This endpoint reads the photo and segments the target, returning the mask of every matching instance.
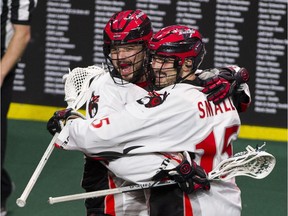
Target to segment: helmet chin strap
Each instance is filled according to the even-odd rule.
[[[194,60],[192,59],[188,59],[193,62],[191,63],[193,64],[187,64],[189,63],[185,61],[187,60],[181,61],[182,65],[179,64],[179,60],[178,62],[178,66],[176,66],[177,72],[177,78],[175,82],[175,84],[178,83],[180,83],[187,79],[190,75],[194,74],[197,69],[196,67],[195,69]],[[188,73],[183,77],[180,76],[181,70],[184,64],[189,70],[190,68],[190,72]]]
[[[195,73],[192,69],[191,72],[190,72],[183,77],[181,77],[179,76],[176,82],[176,83],[180,83],[186,80],[187,78],[188,77],[193,74]]]

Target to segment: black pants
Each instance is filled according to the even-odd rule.
[[[151,188],[151,193],[149,201],[150,209],[150,216],[179,216],[184,215],[183,194],[183,193],[178,185],[172,185],[168,186]]]
[[[83,188],[88,192],[96,191],[100,190],[107,189],[109,188],[108,179],[108,171],[106,167],[101,163],[99,161],[86,158],[85,161],[84,172],[82,182],[82,188]],[[90,198],[85,200],[85,204],[87,215],[88,216],[110,216],[104,213],[105,209],[105,203],[104,201],[105,197],[101,197],[97,198]]]
[[[13,82],[15,75],[15,67],[7,76],[4,81],[1,88],[1,207],[5,206],[7,198],[8,198],[12,191],[12,184],[11,179],[7,172],[4,168],[5,155],[7,142],[7,116],[12,97],[13,83]]]

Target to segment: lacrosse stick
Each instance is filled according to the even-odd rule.
[[[65,81],[65,88],[64,86],[65,94],[65,100],[69,106],[66,108],[72,108],[73,110],[71,113],[75,112],[83,118],[86,118],[81,114],[76,111],[84,105],[89,95],[88,92],[91,79],[101,75],[105,73],[104,69],[97,66],[90,66],[86,68],[76,68],[71,71],[63,76],[63,80]],[[26,205],[26,201],[28,197],[44,167],[51,154],[54,149],[54,144],[59,134],[57,132],[53,137],[34,172],[26,186],[21,196],[16,200],[16,204],[20,207],[24,207]]]
[[[265,142],[261,147],[257,147],[255,149],[249,145],[246,147],[246,151],[241,152],[237,153],[232,157],[224,160],[216,166],[216,168],[211,171],[208,175],[208,180],[221,180],[225,181],[230,179],[236,176],[246,176],[251,177],[257,179],[262,179],[269,175],[273,169],[276,163],[276,160],[274,156],[261,149],[265,146]]]
[[[260,179],[264,178],[270,174],[276,164],[276,160],[274,156],[266,152],[261,150],[265,144],[260,147],[255,149],[249,145],[246,147],[246,151],[240,152],[236,154],[231,158],[224,160],[213,170],[208,174],[208,180],[219,180],[226,181],[234,177],[239,176],[248,176],[253,178]],[[173,184],[176,184],[176,182],[172,180],[161,182],[148,182],[144,184],[140,184],[127,186],[113,189],[108,189],[99,191],[83,193],[78,194],[55,197],[49,197],[48,204],[77,200],[82,199],[93,198],[122,193],[136,190],[152,188],[153,187],[165,186]]]

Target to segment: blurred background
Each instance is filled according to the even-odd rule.
[[[73,152],[54,151],[30,196],[26,207],[20,208],[16,206],[15,201],[21,194],[51,139],[50,135],[46,130],[46,122],[56,110],[66,107],[64,100],[64,85],[61,77],[71,69],[78,67],[86,67],[94,64],[101,65],[104,61],[102,50],[102,29],[112,14],[118,11],[129,9],[140,9],[147,13],[152,21],[155,32],[165,26],[175,24],[184,24],[198,29],[202,34],[206,44],[207,54],[201,67],[203,69],[233,64],[248,68],[251,78],[249,83],[252,99],[252,104],[248,111],[241,114],[242,126],[240,132],[240,138],[235,144],[235,152],[244,150],[248,144],[253,146],[260,145],[265,141],[267,150],[276,157],[277,163],[273,173],[263,180],[257,180],[245,177],[237,177],[238,184],[242,191],[243,207],[243,216],[260,215],[276,215],[283,216],[287,215],[287,57],[287,1],[278,0],[230,1],[218,0],[214,1],[204,0],[187,1],[175,0],[167,0],[155,1],[147,0],[123,1],[117,0],[71,1],[48,0],[39,2],[32,20],[32,38],[22,59],[18,64],[13,89],[13,102],[10,107],[9,116],[9,125],[8,146],[5,164],[16,186],[14,193],[9,199],[8,208],[12,216],[25,215],[29,216],[54,215],[84,215],[84,201],[77,201],[51,205],[47,203],[48,197],[81,192],[80,183],[83,166],[83,157],[81,153]]]
[[[147,13],[152,22],[154,32],[165,26],[177,24],[187,25],[197,29],[202,33],[206,47],[207,53],[200,68],[204,69],[234,64],[247,68],[251,77],[249,84],[253,101],[248,112],[241,116],[243,127],[241,134],[253,138],[260,138],[266,135],[268,139],[286,140],[286,130],[277,130],[281,134],[269,133],[269,128],[287,129],[287,1],[277,0],[257,0],[253,1],[243,0],[237,2],[218,0],[214,1],[204,0],[187,1],[181,0],[162,0],[158,2],[149,0],[121,1],[105,1],[101,0],[87,1],[73,1],[69,0],[61,1],[49,0],[47,1],[39,1],[37,8],[32,18],[32,38],[21,61],[18,65],[17,75],[14,84],[14,92],[13,99],[15,103],[11,108],[11,117],[15,116],[17,112],[23,111],[20,116],[27,115],[32,110],[38,108],[42,110],[52,106],[66,106],[63,100],[64,88],[62,77],[70,69],[77,67],[86,67],[93,64],[100,65],[104,62],[102,46],[103,36],[103,28],[113,13],[123,10],[132,9],[140,9]],[[26,118],[42,118],[32,114]],[[257,133],[246,133],[248,127],[248,132],[254,129]],[[27,103],[31,106],[22,106]]]

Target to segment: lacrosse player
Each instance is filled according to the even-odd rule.
[[[127,102],[140,98],[145,94],[146,96],[146,91],[140,90],[130,83],[137,83],[139,87],[148,86],[146,80],[144,65],[145,53],[145,46],[152,34],[143,26],[151,25],[149,19],[142,19],[147,16],[142,12],[124,11],[113,16],[106,26],[104,33],[104,53],[106,57],[111,63],[107,62],[108,66],[112,64],[114,68],[109,67],[109,71],[112,76],[102,75],[107,78],[101,78],[92,82],[91,87],[91,99],[88,103],[87,108],[87,118],[94,118],[98,116],[109,114],[116,111],[122,109]],[[115,177],[111,178],[110,173],[108,176],[102,165],[96,160],[92,160],[90,157],[86,159],[85,170],[82,186],[89,185],[86,189],[87,191],[104,189],[114,184],[118,186],[115,182]],[[104,213],[113,215],[116,210],[117,213],[124,212],[116,206],[122,206],[123,206],[122,200],[114,197],[114,201],[110,196],[104,198],[90,199],[86,200],[87,215],[91,215],[95,214],[100,215],[104,210]],[[220,78],[213,73],[213,77],[210,81],[209,89],[207,88],[210,92],[212,83],[215,87],[215,83],[223,85],[223,80],[229,84],[224,78],[218,80],[214,78]],[[120,200],[119,205],[115,204],[116,208],[111,211],[107,210],[109,206],[109,202],[118,202]],[[145,210],[134,205],[129,214],[133,214],[133,208],[139,212],[140,209],[144,215]],[[163,154],[154,162],[159,166],[163,161]],[[119,31],[112,31],[116,26],[125,27]],[[132,32],[130,28],[135,28],[137,25],[141,26]],[[130,95],[133,89],[137,89],[134,95]],[[132,16],[141,17],[142,22]],[[104,183],[103,178],[108,181],[107,183]],[[98,173],[103,171],[103,176]],[[131,24],[125,26],[125,22]],[[104,158],[110,158],[106,154]],[[145,23],[142,26],[138,23]],[[69,111],[67,111],[66,115],[69,115]],[[138,182],[134,178],[133,182]],[[128,90],[127,86],[132,88]],[[117,173],[118,168],[114,171]],[[138,46],[134,46],[136,42]],[[208,70],[207,73],[212,74]],[[128,214],[127,210],[124,214]],[[106,106],[110,107],[108,110]],[[132,202],[136,203],[134,199]],[[111,155],[115,158],[114,154]],[[106,84],[107,80],[109,84]],[[139,14],[143,16],[142,18]],[[96,183],[101,182],[101,184]]]
[[[16,65],[26,48],[31,37],[30,26],[31,16],[37,4],[37,0],[23,1],[11,0],[1,1],[0,7],[1,15],[1,62],[0,71],[1,101],[1,216],[7,214],[5,208],[6,202],[12,191],[12,182],[8,173],[4,168],[4,163],[7,141],[7,116],[12,97],[13,82],[15,75]]]
[[[147,94],[149,86],[144,75],[144,68],[147,50],[147,44],[153,33],[150,21],[146,14],[139,10],[128,10],[114,14],[108,22],[104,30],[104,53],[109,73],[101,73],[91,81],[90,90],[90,96],[87,102],[86,109],[86,118],[90,119],[115,112],[121,110],[127,102],[131,102]],[[85,204],[87,212],[87,216],[100,215],[148,215],[145,198],[142,191],[120,195],[109,196],[102,198],[86,199]],[[116,177],[113,173],[109,172],[103,164],[108,164],[108,158],[95,160],[90,157],[86,157],[83,177],[82,182],[82,186],[87,192],[110,188],[119,187],[125,183],[122,179]],[[53,130],[53,123],[50,129]],[[50,132],[55,133],[55,131]]]

